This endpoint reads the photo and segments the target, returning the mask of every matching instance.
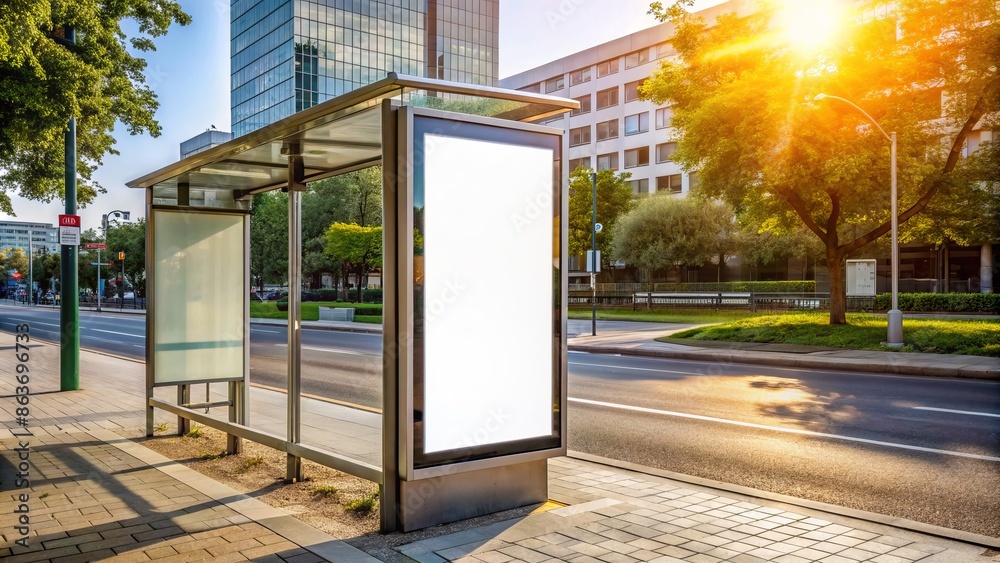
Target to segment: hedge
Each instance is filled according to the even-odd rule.
[[[700,292],[708,291],[713,292],[748,292],[752,290],[757,293],[794,293],[806,292],[811,293],[816,291],[816,282],[812,280],[791,280],[789,281],[752,281],[730,282],[682,283],[674,284],[674,289],[662,289],[664,284],[656,284],[657,290],[668,291],[687,292],[691,291]]]
[[[316,290],[316,293],[319,294],[321,301],[327,301],[331,302],[338,301],[340,297],[340,291],[330,288],[321,288]],[[382,303],[382,289],[365,289],[363,295],[364,303]],[[349,289],[347,301],[356,301],[357,297],[357,289]]]
[[[924,312],[975,312],[1000,314],[1000,294],[994,293],[987,294],[975,293],[899,293],[899,307],[901,311]],[[876,298],[876,309],[881,310],[888,310],[891,305],[891,294],[878,294]]]

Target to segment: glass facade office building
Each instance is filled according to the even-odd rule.
[[[292,114],[382,78],[388,71],[488,86],[496,85],[499,0],[231,0],[231,103],[233,134],[239,136],[260,128]]]

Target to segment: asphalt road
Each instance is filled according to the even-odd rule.
[[[1000,537],[1000,397],[1000,383],[793,369],[648,358],[570,353],[569,447],[580,451],[725,482]],[[372,407],[380,406],[381,335],[303,330],[303,392]],[[81,313],[81,339],[83,346],[135,358],[143,358],[144,318],[137,316]],[[284,326],[251,326],[251,382],[283,388],[286,351]],[[56,311],[0,308],[0,329],[9,331],[17,320],[30,320],[33,334],[55,340],[58,323]]]

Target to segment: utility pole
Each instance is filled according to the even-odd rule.
[[[61,268],[62,294],[60,308],[60,391],[79,390],[79,305],[78,282],[78,247],[73,245],[61,245]],[[76,215],[77,209],[76,161],[77,157],[75,116],[71,115],[65,137],[65,214]],[[76,33],[72,27],[65,27],[65,41],[74,46],[76,41]]]
[[[598,269],[598,262],[596,238],[597,236],[597,223],[596,219],[597,211],[597,175],[595,171],[591,174],[592,186],[592,247],[591,268],[592,308],[592,336],[596,336],[596,273]]]

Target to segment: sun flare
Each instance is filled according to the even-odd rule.
[[[784,0],[779,7],[777,22],[780,31],[791,45],[804,50],[814,50],[828,44],[838,32],[843,19],[844,0]]]

